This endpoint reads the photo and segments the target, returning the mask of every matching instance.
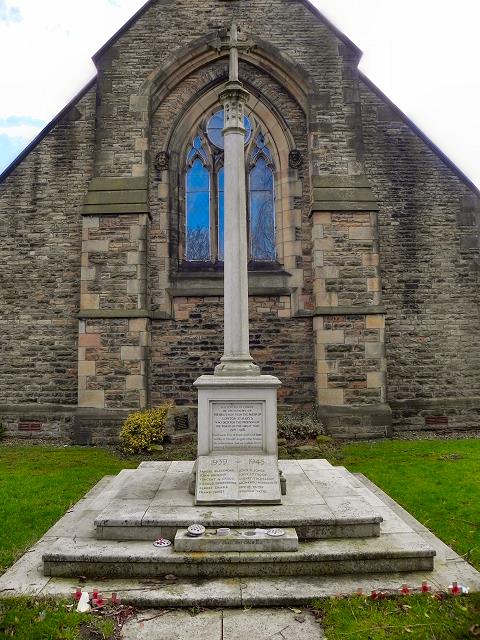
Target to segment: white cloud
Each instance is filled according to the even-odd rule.
[[[80,3],[69,0],[45,0],[41,2],[29,0],[15,0],[24,19],[20,22],[7,24],[0,22],[0,59],[12,62],[0,65],[0,118],[14,114],[21,115],[32,115],[43,120],[50,120],[96,73],[91,57],[118,28],[143,4],[143,0],[117,0],[118,7],[105,0],[84,0]]]
[[[39,126],[23,124],[24,125],[8,126],[0,127],[0,135],[5,135],[9,137],[16,138],[20,138],[26,141],[30,141],[32,139],[41,131],[42,127]]]

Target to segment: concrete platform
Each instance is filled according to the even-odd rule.
[[[295,527],[299,539],[360,538],[379,536],[382,517],[376,510],[375,500],[370,501],[353,477],[342,469],[334,467],[325,460],[287,460],[278,463],[287,481],[287,495],[282,496],[282,505],[264,506],[194,506],[194,497],[187,493],[193,462],[143,462],[136,470],[122,471],[109,488],[110,498],[105,509],[98,514],[95,520],[96,531],[98,539],[117,540],[152,540],[163,537],[174,540],[176,531],[197,522],[209,528],[227,527],[240,528]]]
[[[309,604],[312,599],[342,594],[353,594],[361,587],[366,593],[373,589],[395,592],[405,583],[418,588],[423,580],[428,580],[434,590],[446,590],[453,580],[467,586],[471,592],[480,590],[480,574],[460,556],[437,538],[403,509],[363,476],[350,477],[370,500],[376,501],[377,509],[384,517],[381,527],[381,538],[387,533],[413,531],[428,546],[436,551],[435,564],[433,571],[395,572],[331,576],[249,577],[237,578],[131,578],[119,579],[99,578],[87,579],[83,588],[91,591],[97,586],[106,595],[116,591],[124,603],[144,608],[149,607],[245,607],[281,606]],[[0,579],[0,597],[24,594],[36,596],[50,596],[67,597],[73,593],[78,583],[78,575],[71,578],[50,577],[43,574],[42,556],[62,537],[71,541],[95,541],[94,517],[106,506],[122,479],[129,477],[125,471],[120,476],[104,478],[60,520],[16,563]]]
[[[384,508],[382,501],[343,468],[336,469],[325,460],[305,460],[301,461],[283,461],[282,466],[289,489],[283,505],[197,507],[192,504],[193,498],[187,491],[193,462],[165,462],[144,464],[128,473],[123,472],[105,489],[107,505],[95,519],[96,532],[109,540],[60,537],[43,556],[45,575],[64,577],[83,575],[88,577],[103,576],[111,578],[156,578],[170,574],[180,577],[203,578],[229,578],[269,576],[309,576],[432,570],[435,552],[409,526],[395,521],[388,509],[381,516],[377,509]],[[147,534],[173,538],[178,532],[195,521],[209,528],[228,526],[237,529],[279,527],[292,531],[292,536],[304,539],[294,551],[276,547],[240,552],[212,542],[211,549],[190,547],[182,549],[178,546],[158,549],[152,546],[155,537],[145,540]],[[376,536],[383,521],[389,523],[382,536]],[[126,540],[113,539],[124,532],[130,534]]]

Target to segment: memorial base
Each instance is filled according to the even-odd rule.
[[[265,375],[234,377],[203,375],[197,379],[194,385],[198,391],[198,456],[204,456],[212,453],[247,454],[253,453],[277,456],[277,390],[282,384],[275,376]]]

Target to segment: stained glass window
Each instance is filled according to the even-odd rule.
[[[187,162],[189,166],[186,175],[186,260],[191,261],[209,261],[211,257],[210,236],[210,175],[206,165],[207,156],[198,135],[187,155]]]
[[[276,256],[275,245],[275,220],[274,197],[274,185],[273,172],[263,156],[260,156],[250,173],[249,187],[250,207],[250,256],[253,261],[274,261]]]
[[[224,148],[223,134],[224,122],[224,110],[222,109],[212,115],[207,124],[206,131],[210,142],[220,149]],[[245,145],[250,141],[252,131],[252,127],[250,119],[245,114],[243,120],[246,132],[245,135]]]
[[[204,131],[195,136],[186,154],[185,203],[185,259],[190,262],[224,262],[224,178],[223,155],[223,120],[224,114],[223,109],[214,113],[208,121]],[[258,128],[254,136],[252,124],[249,118],[245,117],[246,138],[245,145],[253,138],[246,160],[247,170],[247,190],[249,241],[249,260],[255,262],[270,262],[276,260],[275,237],[275,207],[273,158],[264,136]]]
[[[222,166],[218,173],[218,259],[223,262],[224,259],[224,169]]]

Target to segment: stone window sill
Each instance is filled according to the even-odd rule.
[[[173,297],[184,297],[223,296],[223,268],[216,270],[211,269],[205,270],[197,268],[197,269],[180,271],[172,275],[172,285],[167,291]],[[271,296],[290,295],[293,289],[290,284],[291,274],[279,268],[275,269],[270,266],[270,268],[249,270],[248,275],[250,296]]]

